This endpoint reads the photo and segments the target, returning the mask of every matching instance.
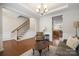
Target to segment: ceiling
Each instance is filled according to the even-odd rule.
[[[16,15],[17,12],[17,16],[24,15],[22,16],[26,16],[30,18],[32,17],[37,18],[37,19],[41,17],[39,13],[36,12],[36,10],[37,6],[41,4],[42,3],[4,3],[3,6],[4,4],[4,8],[5,8],[12,11],[13,13],[14,11]],[[69,4],[65,3],[45,3],[43,4],[47,5],[48,11],[46,15],[48,15],[52,13],[66,9],[69,9],[70,7],[70,9],[74,7],[79,8],[79,4],[75,4],[69,3],[71,4],[67,3]]]
[[[16,18],[19,17],[17,16],[21,14],[14,12],[11,10],[5,9],[7,8],[2,8],[3,14],[6,14],[4,15]]]
[[[50,10],[58,8],[66,4],[62,3],[63,4],[59,3],[44,3],[45,6],[46,4],[48,9],[50,12]],[[42,3],[26,3],[28,4],[24,4],[24,5],[30,7],[33,11],[37,12],[35,11],[37,7],[37,6],[41,4]]]
[[[42,4],[47,5],[48,10],[47,14],[48,14],[55,11],[55,10],[59,10],[62,6],[63,7],[68,5],[65,3],[44,3]],[[39,15],[40,17],[40,14],[36,12],[36,10],[37,6],[41,4],[42,3],[22,3],[24,4],[19,4],[33,12],[34,13]],[[63,8],[62,7],[62,9],[63,9]]]

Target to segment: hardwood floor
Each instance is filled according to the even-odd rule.
[[[2,54],[2,56],[18,56],[32,48],[33,48],[33,47],[35,43],[35,41],[34,36],[33,38],[22,40],[21,41],[11,40],[5,41],[3,42],[4,50]],[[52,45],[52,42],[49,43]]]
[[[20,55],[26,51],[30,49],[34,46],[35,41],[34,38],[29,38],[31,39],[26,39],[21,41],[11,40],[5,41],[3,42],[4,50],[2,54],[2,56],[16,56]]]

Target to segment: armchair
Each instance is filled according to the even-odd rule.
[[[36,36],[36,40],[43,40],[43,35],[44,37],[43,32],[37,32]]]

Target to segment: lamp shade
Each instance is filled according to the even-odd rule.
[[[73,25],[75,28],[79,28],[79,21],[75,21]]]
[[[79,26],[79,21],[75,21],[73,25],[75,27],[76,31],[76,32],[75,36],[78,37],[78,33],[77,33]]]

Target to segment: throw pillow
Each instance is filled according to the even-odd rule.
[[[76,38],[70,37],[69,37],[67,41],[66,45],[74,50],[75,50],[79,43],[79,40],[75,37]]]

